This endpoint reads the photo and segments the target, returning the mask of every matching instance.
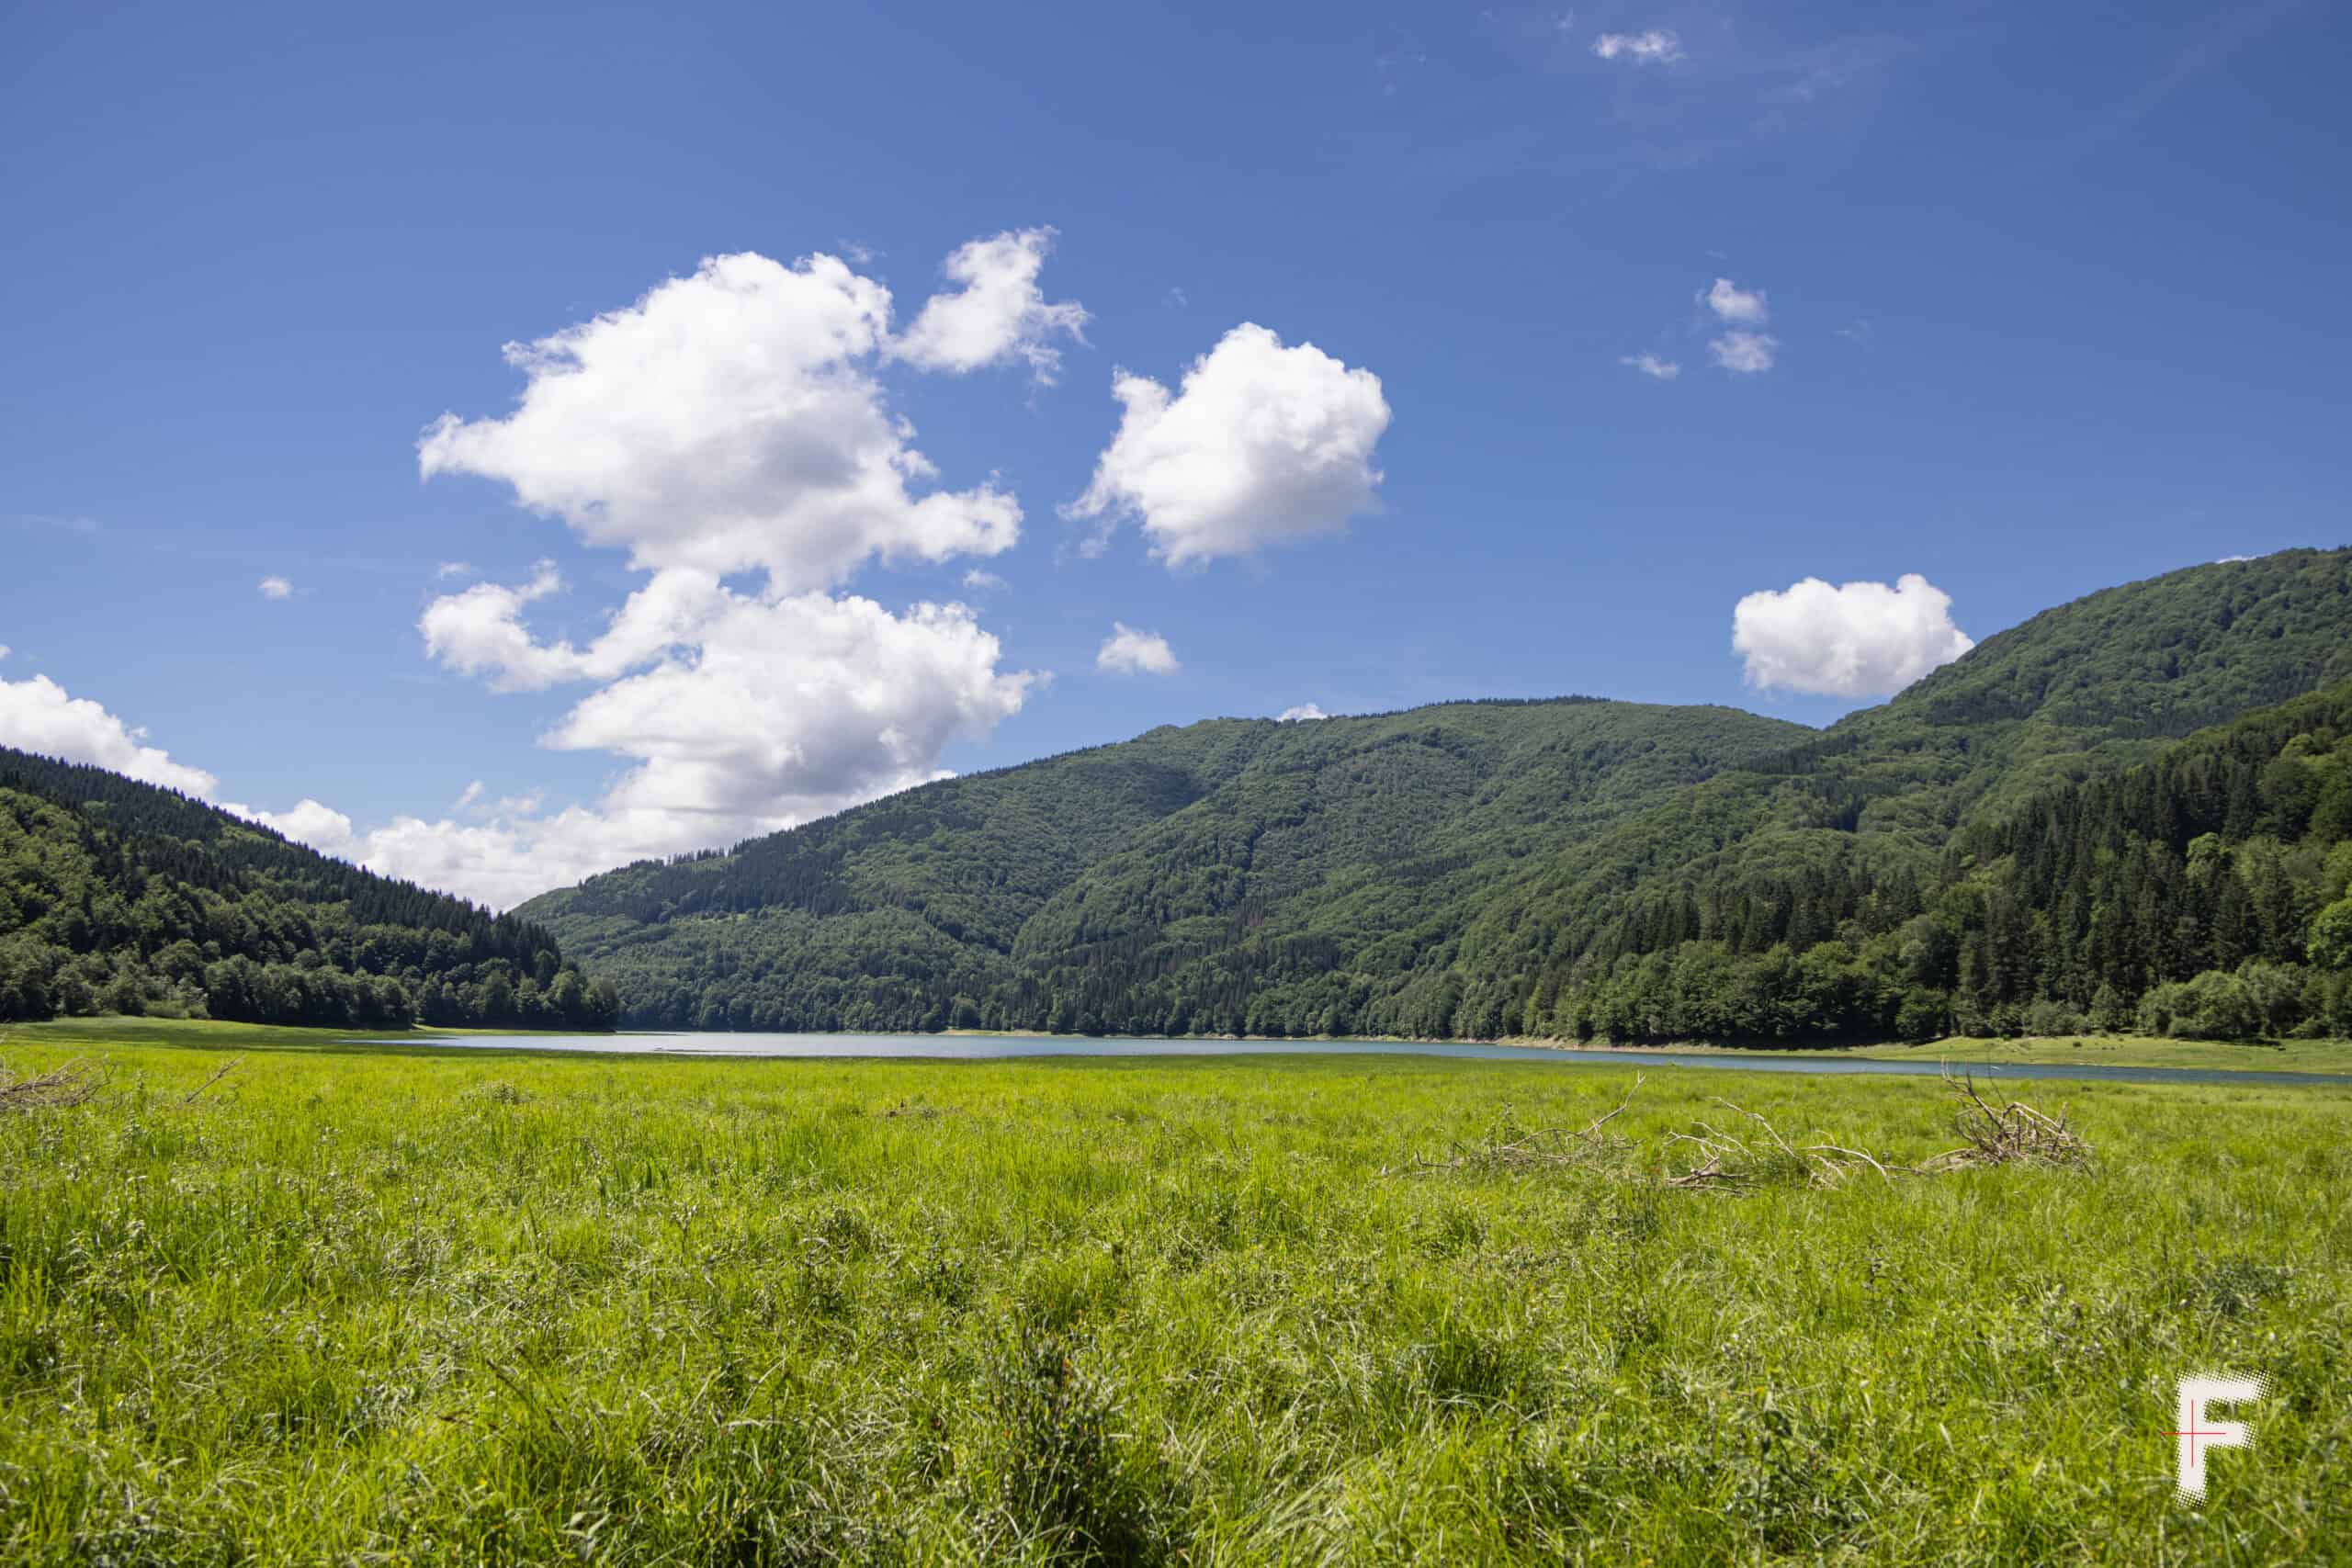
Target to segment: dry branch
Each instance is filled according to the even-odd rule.
[[[6,1067],[0,1067],[0,1113],[66,1108],[79,1105],[93,1098],[107,1082],[107,1073],[76,1058],[44,1075],[21,1079]]]
[[[223,1077],[242,1062],[243,1056],[232,1059],[219,1068],[203,1082],[183,1098],[179,1104],[184,1107],[189,1104]]]
[[[1718,1098],[1714,1102],[1754,1123],[1770,1142],[1760,1149],[1735,1134],[1701,1122],[1699,1134],[1669,1134],[1668,1142],[1693,1144],[1701,1157],[1690,1169],[1662,1177],[1663,1185],[1677,1189],[1743,1191],[1776,1175],[1818,1188],[1837,1188],[1864,1167],[1892,1184],[1890,1168],[1866,1152],[1830,1143],[1794,1146],[1762,1115]]]
[[[1525,1168],[1589,1165],[1609,1148],[1612,1138],[1601,1130],[1631,1104],[1646,1077],[1639,1074],[1621,1103],[1580,1129],[1559,1127],[1533,1129],[1512,1138],[1474,1145],[1450,1145],[1451,1157],[1437,1159],[1417,1156],[1405,1169],[1410,1172],[1458,1169],[1474,1167]]]
[[[1917,1168],[1924,1173],[2011,1164],[2034,1164],[2076,1169],[2088,1165],[2092,1146],[2069,1125],[2063,1111],[2054,1118],[2018,1100],[1995,1110],[1974,1089],[1972,1076],[1956,1080],[1946,1071],[1942,1081],[1964,1100],[1955,1116],[1955,1127],[1965,1141],[1962,1146],[1934,1156]]]

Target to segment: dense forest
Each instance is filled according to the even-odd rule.
[[[1767,1041],[2131,1028],[2220,1037],[2351,1031],[2342,974],[2352,938],[2341,805],[2352,653],[2352,551],[2303,551],[2198,568],[2093,595],[2007,630],[1884,704],[1819,731],[1729,709],[1662,707],[1586,699],[1448,705],[1393,715],[1307,721],[1217,720],[917,790],[722,852],[631,865],[519,910],[618,985],[628,1022],[667,1027],[927,1030],[956,1026],[1152,1033],[1494,1035]]]
[[[107,1012],[337,1026],[472,1025],[610,1029],[619,1010],[610,982],[588,983],[542,927],[355,868],[184,795],[102,771],[0,748],[0,1020]]]

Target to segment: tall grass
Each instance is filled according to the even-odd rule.
[[[217,1051],[0,1041],[0,1061],[24,1076],[101,1055],[112,1077],[89,1102],[0,1116],[0,1561],[28,1563],[1091,1562],[2264,1562],[2352,1552],[2352,1091],[2035,1084],[2097,1147],[2087,1171],[2010,1167],[1818,1185],[1760,1179],[1736,1193],[1668,1189],[1674,1134],[1724,1120],[1715,1094],[1768,1115],[1791,1142],[1830,1141],[1903,1165],[1953,1146],[1948,1093],[1931,1081],[1653,1072],[1595,1158],[1530,1164],[1457,1157],[1538,1127],[1584,1128],[1626,1096],[1630,1070],[1370,1058],[872,1063],[272,1051],[266,1040],[195,1100]],[[2269,1376],[2254,1450],[2218,1457],[2201,1511],[2173,1500],[2173,1382],[2200,1370]]]

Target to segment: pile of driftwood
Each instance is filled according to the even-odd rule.
[[[1971,1077],[1955,1081],[1947,1071],[1942,1080],[1967,1100],[1955,1117],[1955,1128],[1967,1142],[1961,1147],[1935,1156],[1917,1167],[1923,1173],[2009,1164],[2030,1164],[2078,1168],[2090,1163],[2091,1145],[2069,1126],[2063,1112],[2054,1119],[2021,1102],[2011,1101],[1997,1111],[1977,1094]]]
[[[1859,1148],[1826,1142],[1793,1145],[1766,1117],[1718,1098],[1714,1102],[1737,1119],[1731,1130],[1701,1121],[1695,1132],[1668,1133],[1665,1149],[1690,1159],[1686,1168],[1679,1158],[1660,1168],[1657,1180],[1677,1190],[1738,1192],[1778,1183],[1835,1189],[1867,1172],[1892,1185],[1895,1176],[1925,1176],[2011,1164],[2080,1168],[2088,1165],[2092,1147],[2061,1115],[2052,1117],[2018,1100],[1996,1109],[1976,1091],[1972,1077],[1955,1079],[1946,1072],[1942,1081],[1962,1100],[1954,1121],[1964,1145],[1913,1165],[1892,1164]],[[1603,1129],[1630,1105],[1644,1080],[1638,1077],[1623,1102],[1582,1129],[1538,1128],[1470,1145],[1453,1145],[1446,1158],[1418,1157],[1404,1170],[1409,1173],[1481,1168],[1589,1168],[1620,1163],[1631,1145]]]
[[[67,1063],[43,1075],[21,1078],[5,1066],[0,1066],[0,1114],[67,1108],[85,1103],[104,1087],[107,1074],[77,1059]]]

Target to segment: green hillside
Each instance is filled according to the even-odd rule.
[[[1820,732],[1730,709],[1658,707],[1590,700],[1448,705],[1394,715],[1296,723],[1219,720],[911,792],[721,853],[622,869],[523,908],[620,987],[628,1021],[646,1025],[797,1029],[1028,1028],[1119,1032],[1382,1033],[1795,1040],[2134,1019],[2153,988],[2257,953],[2186,940],[2137,958],[2028,964],[1991,885],[2000,827],[2069,790],[2154,763],[2188,735],[2352,676],[2352,552],[2298,551],[2198,568],[2088,596],[2000,634],[1888,703]],[[2330,897],[2327,825],[2236,821],[2231,859],[2257,881],[2275,844],[2291,863],[2295,912]],[[2277,722],[2313,724],[2297,756],[2335,755],[2328,713],[2297,708]],[[2300,966],[2303,932],[2277,926],[2258,950],[2264,963]],[[2188,882],[2153,892],[2174,924],[2202,920]],[[2266,1016],[2313,1028],[2329,1015],[2318,999]]]
[[[545,929],[324,857],[261,827],[183,795],[102,771],[0,747],[0,1021],[104,1011],[328,1025],[482,1024],[609,1028],[618,1009],[612,987],[587,984]]]
[[[916,789],[721,855],[628,868],[528,903],[520,913],[561,932],[568,947],[620,985],[631,1022],[736,1028],[935,1028],[953,1024],[1080,1029],[1220,1030],[1242,1028],[1255,996],[1333,976],[1338,960],[1388,943],[1388,963],[1411,964],[1414,931],[1431,908],[1472,898],[1521,864],[1739,761],[1783,750],[1810,731],[1735,710],[1564,701],[1458,704],[1387,716],[1291,723],[1226,719],[1151,732],[1133,741]],[[1317,1005],[1353,1008],[1344,991]]]

